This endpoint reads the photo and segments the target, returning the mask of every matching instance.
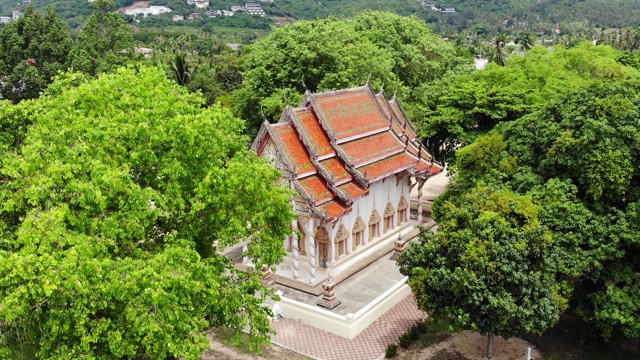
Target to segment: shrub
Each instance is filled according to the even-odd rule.
[[[395,344],[389,344],[386,349],[385,354],[385,358],[394,358],[396,355],[398,346]]]
[[[414,340],[410,337],[409,333],[404,333],[406,334],[401,335],[398,340],[398,345],[399,343],[400,347],[405,348],[405,349],[409,347],[413,341]]]

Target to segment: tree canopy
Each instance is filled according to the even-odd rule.
[[[116,13],[111,12],[115,7],[115,3],[111,0],[97,0],[92,3],[93,13],[84,24],[81,31],[69,56],[73,70],[92,75],[109,71],[125,64],[130,59],[134,57],[134,43],[132,31],[127,23]]]
[[[202,98],[169,81],[162,69],[141,67],[125,69],[90,81],[77,74],[66,75],[54,82],[40,98],[15,105],[1,103],[0,121],[11,133],[2,138],[0,231],[0,353],[3,357],[24,347],[35,349],[39,358],[166,358],[170,356],[198,359],[208,344],[202,330],[210,326],[222,325],[239,331],[248,327],[254,347],[268,340],[270,311],[262,305],[266,294],[257,272],[237,272],[229,259],[219,253],[227,246],[251,238],[249,253],[257,267],[279,263],[283,257],[282,240],[290,231],[292,216],[288,192],[276,184],[281,174],[245,149],[248,139],[240,134],[244,123],[217,105],[204,110]]]
[[[19,19],[6,25],[0,32],[0,97],[16,102],[23,99],[35,98],[53,81],[53,77],[60,71],[65,71],[69,65],[67,57],[73,43],[68,28],[52,8],[48,9],[46,15],[41,16],[31,5]]]
[[[249,121],[250,130],[255,132],[263,120],[262,114],[271,120],[277,119],[287,103],[296,104],[306,90],[316,92],[363,85],[369,77],[373,85],[397,93],[411,118],[420,112],[420,104],[423,100],[421,87],[460,65],[464,61],[457,57],[454,47],[431,33],[422,21],[413,17],[404,17],[384,12],[365,12],[348,19],[329,18],[312,21],[302,21],[275,30],[268,36],[259,40],[247,49],[243,85],[235,94],[235,106],[239,115]]]
[[[544,330],[555,322],[559,313],[570,303],[572,311],[600,329],[605,338],[634,338],[640,335],[639,271],[640,235],[640,153],[637,148],[640,137],[640,84],[638,74],[626,70],[581,88],[574,88],[527,115],[498,125],[491,131],[458,151],[451,184],[434,204],[434,217],[440,226],[437,235],[423,234],[423,240],[410,248],[401,259],[402,271],[411,277],[411,285],[422,307],[450,317],[453,322],[464,327],[509,336]],[[573,292],[573,301],[566,303]]]
[[[520,334],[540,333],[556,323],[560,314],[567,306],[566,286],[561,282],[556,282],[556,269],[551,260],[555,251],[551,235],[540,223],[538,217],[539,207],[534,204],[530,196],[516,194],[511,191],[480,183],[454,201],[443,204],[438,217],[438,233],[423,232],[419,242],[411,246],[399,259],[402,273],[410,277],[410,285],[420,307],[434,317],[445,318],[455,327],[473,330],[488,335],[488,358],[492,356],[492,342],[494,334],[507,338]]]
[[[444,157],[452,158],[455,150],[462,145],[469,144],[479,136],[493,129],[498,123],[512,121],[546,106],[548,102],[570,91],[607,79],[619,79],[630,73],[636,73],[635,69],[623,65],[618,62],[619,52],[608,46],[596,46],[589,42],[584,42],[572,48],[557,47],[552,51],[540,46],[534,47],[523,56],[511,56],[504,66],[489,64],[486,69],[468,74],[461,74],[432,84],[426,93],[428,108],[424,117],[419,117],[422,136],[428,139],[431,151]]]

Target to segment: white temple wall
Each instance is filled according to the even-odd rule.
[[[324,224],[331,241],[329,242],[330,252],[328,266],[346,259],[355,256],[363,250],[369,247],[370,243],[375,243],[386,237],[384,231],[384,214],[386,206],[389,202],[393,205],[394,213],[392,222],[393,226],[387,233],[398,231],[397,216],[398,203],[403,195],[408,203],[410,198],[409,178],[402,179],[397,185],[395,175],[369,185],[369,195],[355,202],[352,206],[352,212],[336,221],[332,223]],[[361,217],[365,225],[363,246],[354,247],[354,241],[352,233],[358,217]],[[369,242],[369,220],[375,208],[382,219],[379,225],[379,231],[380,235]],[[348,233],[348,237],[346,241],[345,253],[340,255],[337,248],[336,238],[340,225],[344,225]],[[314,219],[313,231],[314,235],[320,225],[320,219]],[[312,236],[309,241],[305,241],[304,245],[306,254],[309,254],[310,241],[314,241]],[[409,225],[408,221],[399,226],[403,228]],[[386,239],[385,243],[392,240]],[[316,251],[317,257],[320,251]]]

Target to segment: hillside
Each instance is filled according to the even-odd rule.
[[[385,10],[404,15],[416,15],[431,25],[436,31],[444,33],[453,33],[481,27],[485,31],[493,33],[507,27],[520,26],[532,31],[539,31],[544,27],[548,32],[552,25],[561,25],[565,28],[579,26],[586,28],[619,28],[640,26],[640,0],[443,0],[423,0],[422,4],[433,4],[439,8],[454,7],[456,11],[452,13],[442,13],[421,5],[419,0],[323,0],[276,0],[273,4],[263,3],[264,10],[271,16],[280,16],[297,19],[313,19],[329,16],[346,17],[365,10]],[[82,24],[91,11],[88,0],[30,0],[39,10],[51,6],[74,28]],[[152,0],[150,5],[163,5],[171,7],[175,13],[187,13],[196,9],[187,6],[185,0]],[[9,0],[0,0],[0,15],[7,16],[15,9],[24,10],[29,1]],[[211,3],[217,10],[243,4],[244,0],[219,0]],[[115,0],[118,7],[129,5],[134,0]],[[201,24],[193,24],[196,28],[201,28]]]

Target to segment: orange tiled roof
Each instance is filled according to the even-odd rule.
[[[427,161],[423,159],[421,159],[416,166],[415,170],[418,172],[421,172],[427,170],[431,167],[431,164]]]
[[[325,160],[321,161],[320,164],[326,168],[329,173],[335,177],[334,180],[336,183],[340,183],[346,180],[349,181],[353,179],[352,175],[348,172],[341,160],[335,157]]]
[[[390,100],[389,104],[393,112],[397,118],[406,121],[406,119],[399,105],[395,99],[391,101]],[[407,124],[406,129],[406,133],[410,140],[414,140],[417,139],[417,135],[413,129],[410,125],[411,124]]]
[[[345,206],[336,201],[329,201],[319,206],[318,209],[322,212],[326,214],[328,219],[335,219],[339,217],[347,214],[351,212],[351,208]]]
[[[296,175],[298,175],[314,171],[316,170],[311,161],[309,153],[300,140],[296,131],[291,124],[282,124],[274,128],[277,137],[282,146],[285,153],[290,162],[295,166]]]
[[[352,181],[338,186],[338,189],[342,191],[351,197],[351,198],[356,199],[368,194],[370,192],[369,191],[358,184]]]
[[[299,121],[299,125],[303,127],[303,131],[307,133],[310,139],[309,139],[317,148],[317,152],[315,155],[320,157],[332,154],[334,151],[330,144],[330,140],[326,133],[322,128],[317,118],[311,110],[305,109],[295,109],[294,113]]]
[[[363,88],[355,91],[347,91],[337,94],[332,93],[312,95],[320,113],[320,117],[324,120],[329,128],[335,135],[335,139],[338,140],[354,136],[385,127],[390,125],[377,105],[374,97],[368,89]]]
[[[429,173],[430,173],[431,176],[438,174],[444,170],[444,168],[443,167],[439,165],[434,163],[430,169]]]
[[[381,108],[382,108],[383,112],[387,119],[390,119],[391,123],[392,129],[398,135],[402,134],[403,130],[403,124],[401,124],[396,116],[392,112],[390,107],[389,102],[382,92],[376,95],[376,99]]]
[[[370,191],[361,184],[372,183],[390,175],[412,168],[416,174],[436,174],[443,170],[439,164],[431,164],[432,157],[417,143],[417,136],[395,99],[390,101],[381,93],[376,96],[368,85],[358,88],[320,94],[307,94],[301,108],[289,109],[278,124],[272,125],[265,123],[252,147],[257,152],[266,141],[267,136],[274,137],[274,141],[286,158],[283,166],[291,171],[295,168],[294,182],[316,211],[325,215],[325,220],[332,221],[350,212],[352,201],[368,195]]]
[[[384,132],[354,140],[340,145],[344,150],[353,160],[357,164],[389,154],[396,152],[404,148],[404,145],[389,131],[384,131]]]
[[[298,180],[304,189],[311,197],[314,202],[320,202],[332,199],[334,195],[328,187],[325,180],[318,175],[314,175]]]
[[[417,163],[417,159],[403,152],[403,153],[398,154],[359,168],[357,170],[364,174],[369,178],[375,180],[379,179],[382,176],[387,176],[401,171],[415,165]]]

